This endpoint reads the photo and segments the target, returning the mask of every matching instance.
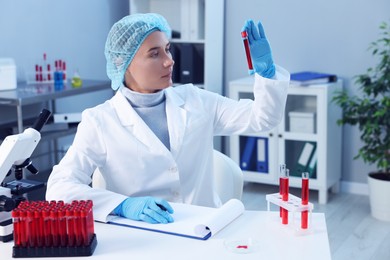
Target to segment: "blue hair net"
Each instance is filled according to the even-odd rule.
[[[148,35],[157,30],[165,33],[170,40],[171,36],[171,29],[164,17],[158,14],[152,13],[141,14],[137,13],[124,17],[113,25],[108,35],[105,47],[105,55],[107,62],[106,68],[108,77],[111,79],[111,86],[113,90],[117,90],[122,84],[124,80],[124,75],[127,69],[139,48]]]

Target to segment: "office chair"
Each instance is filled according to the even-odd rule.
[[[215,179],[216,191],[220,198],[223,204],[229,200],[233,198],[241,200],[243,189],[243,176],[242,172],[240,168],[231,158],[224,154],[214,149],[213,157],[214,161],[214,170],[213,168]],[[99,188],[105,188],[106,186],[105,181],[97,167],[92,177],[92,186]]]
[[[231,158],[224,154],[214,149],[213,157],[214,163],[214,175],[215,179],[216,191],[220,198],[223,204],[224,203],[233,198],[241,200],[242,195],[243,191],[243,174],[241,169]]]

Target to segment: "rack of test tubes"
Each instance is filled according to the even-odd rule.
[[[61,86],[67,82],[66,63],[64,60],[59,59],[54,61],[54,66],[47,61],[47,56],[45,52],[43,55],[43,59],[42,63],[35,64],[35,69],[34,73],[27,74],[27,84],[53,84],[53,82],[55,86]]]
[[[14,230],[14,239],[13,258],[32,257],[56,257],[79,256],[91,256],[97,245],[97,241],[94,229],[93,211],[92,210],[93,204],[91,200],[82,200],[69,203],[61,201],[22,201],[17,208],[12,211],[13,224]]]
[[[293,215],[292,220],[294,221],[296,212],[301,212],[301,229],[308,229],[308,214],[310,211],[310,217],[314,207],[312,203],[309,202],[309,176],[308,172],[302,172],[302,181],[301,198],[300,198],[289,193],[289,169],[287,169],[285,164],[281,164],[280,166],[279,189],[279,193],[269,194],[266,195],[267,205],[267,210],[270,211],[270,203],[274,204],[280,207],[280,217],[282,220],[282,224],[288,224],[288,216],[290,211]]]

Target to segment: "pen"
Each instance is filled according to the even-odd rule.
[[[163,205],[159,204],[156,205],[162,210],[164,211],[168,211],[167,210]]]

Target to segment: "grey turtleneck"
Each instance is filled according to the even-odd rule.
[[[167,119],[165,107],[166,101],[165,94],[164,90],[154,93],[142,93],[136,92],[131,90],[126,87],[121,88],[123,94],[128,100],[131,105],[138,114],[160,140],[167,148],[169,150],[170,148],[169,135],[167,123]]]

